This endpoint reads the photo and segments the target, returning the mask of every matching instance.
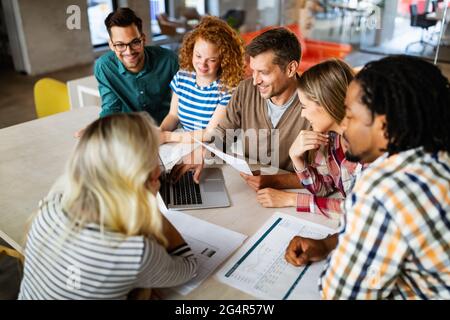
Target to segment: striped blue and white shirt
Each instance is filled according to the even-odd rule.
[[[87,224],[80,230],[75,231],[72,222],[61,208],[61,195],[57,195],[43,201],[37,216],[33,221],[26,244],[24,272],[20,290],[19,299],[125,299],[130,291],[135,288],[152,288],[177,286],[189,280],[196,275],[197,264],[194,255],[190,248],[186,245],[181,246],[170,253],[153,239],[142,236],[127,237],[123,234],[106,229],[102,232],[99,225],[94,223]]]
[[[195,72],[191,72],[180,70],[177,73],[171,81],[170,86],[173,91],[179,97],[178,108],[178,116],[184,130],[189,131],[204,129],[206,128],[215,111],[218,106],[226,107],[231,97],[232,92],[228,91],[222,91],[219,84],[219,80],[214,81],[208,86],[202,87],[197,85]]]

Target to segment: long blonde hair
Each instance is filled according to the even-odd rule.
[[[301,76],[297,77],[297,89],[302,91],[308,98],[324,108],[326,112],[330,115],[337,124],[341,123],[345,116],[345,98],[348,86],[356,74],[349,65],[343,61],[335,58],[332,58],[315,65],[304,72]],[[312,163],[315,157],[317,150],[311,150],[305,154],[305,158],[308,163]]]
[[[335,58],[332,58],[313,66],[304,72],[301,76],[297,78],[297,88],[303,92],[310,100],[315,102],[324,108],[331,117],[340,125],[345,115],[345,108],[344,103],[347,89],[355,74],[351,67],[343,61]]]
[[[162,217],[157,208],[156,199],[148,187],[149,177],[158,166],[158,154],[159,140],[157,130],[148,114],[144,113],[130,113],[114,115],[98,119],[88,126],[68,162],[65,173],[56,189],[62,188],[63,195],[61,204],[71,221],[79,227],[91,222],[99,224],[102,229],[106,227],[110,230],[121,233],[125,236],[134,236],[139,235],[152,236],[163,245],[167,245],[167,240],[163,234],[163,224]]]

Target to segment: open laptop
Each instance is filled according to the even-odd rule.
[[[189,171],[181,177],[179,181],[175,183],[170,182],[170,172],[166,171],[160,158],[161,175],[160,178],[161,186],[159,192],[167,208],[176,210],[193,209],[199,209],[225,207],[230,206],[230,202],[225,185],[223,175],[220,168],[204,168],[201,175],[200,184],[196,184],[193,179],[193,172]]]

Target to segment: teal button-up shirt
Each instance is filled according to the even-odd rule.
[[[104,55],[97,60],[95,65],[94,72],[96,78],[99,84],[99,90],[102,101],[102,110],[99,117],[122,112],[129,112],[146,111],[160,124],[169,111],[170,107],[171,93],[169,85],[173,77],[178,70],[178,59],[174,52],[160,47],[152,46],[147,46],[145,49],[145,64],[143,69],[138,73],[130,73],[112,51]]]

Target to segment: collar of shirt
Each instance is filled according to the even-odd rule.
[[[410,155],[421,152],[425,152],[423,146],[419,146],[419,147],[402,151],[399,152],[390,156],[389,156],[388,152],[386,152],[381,155],[371,163],[365,168],[363,169],[365,170],[372,167],[376,167],[381,163],[391,157],[393,157],[397,156],[397,160],[395,161],[404,162]]]
[[[366,169],[373,167],[379,166],[377,165],[382,162],[388,158],[389,156],[388,152],[385,152],[376,159],[371,163],[368,164]]]

